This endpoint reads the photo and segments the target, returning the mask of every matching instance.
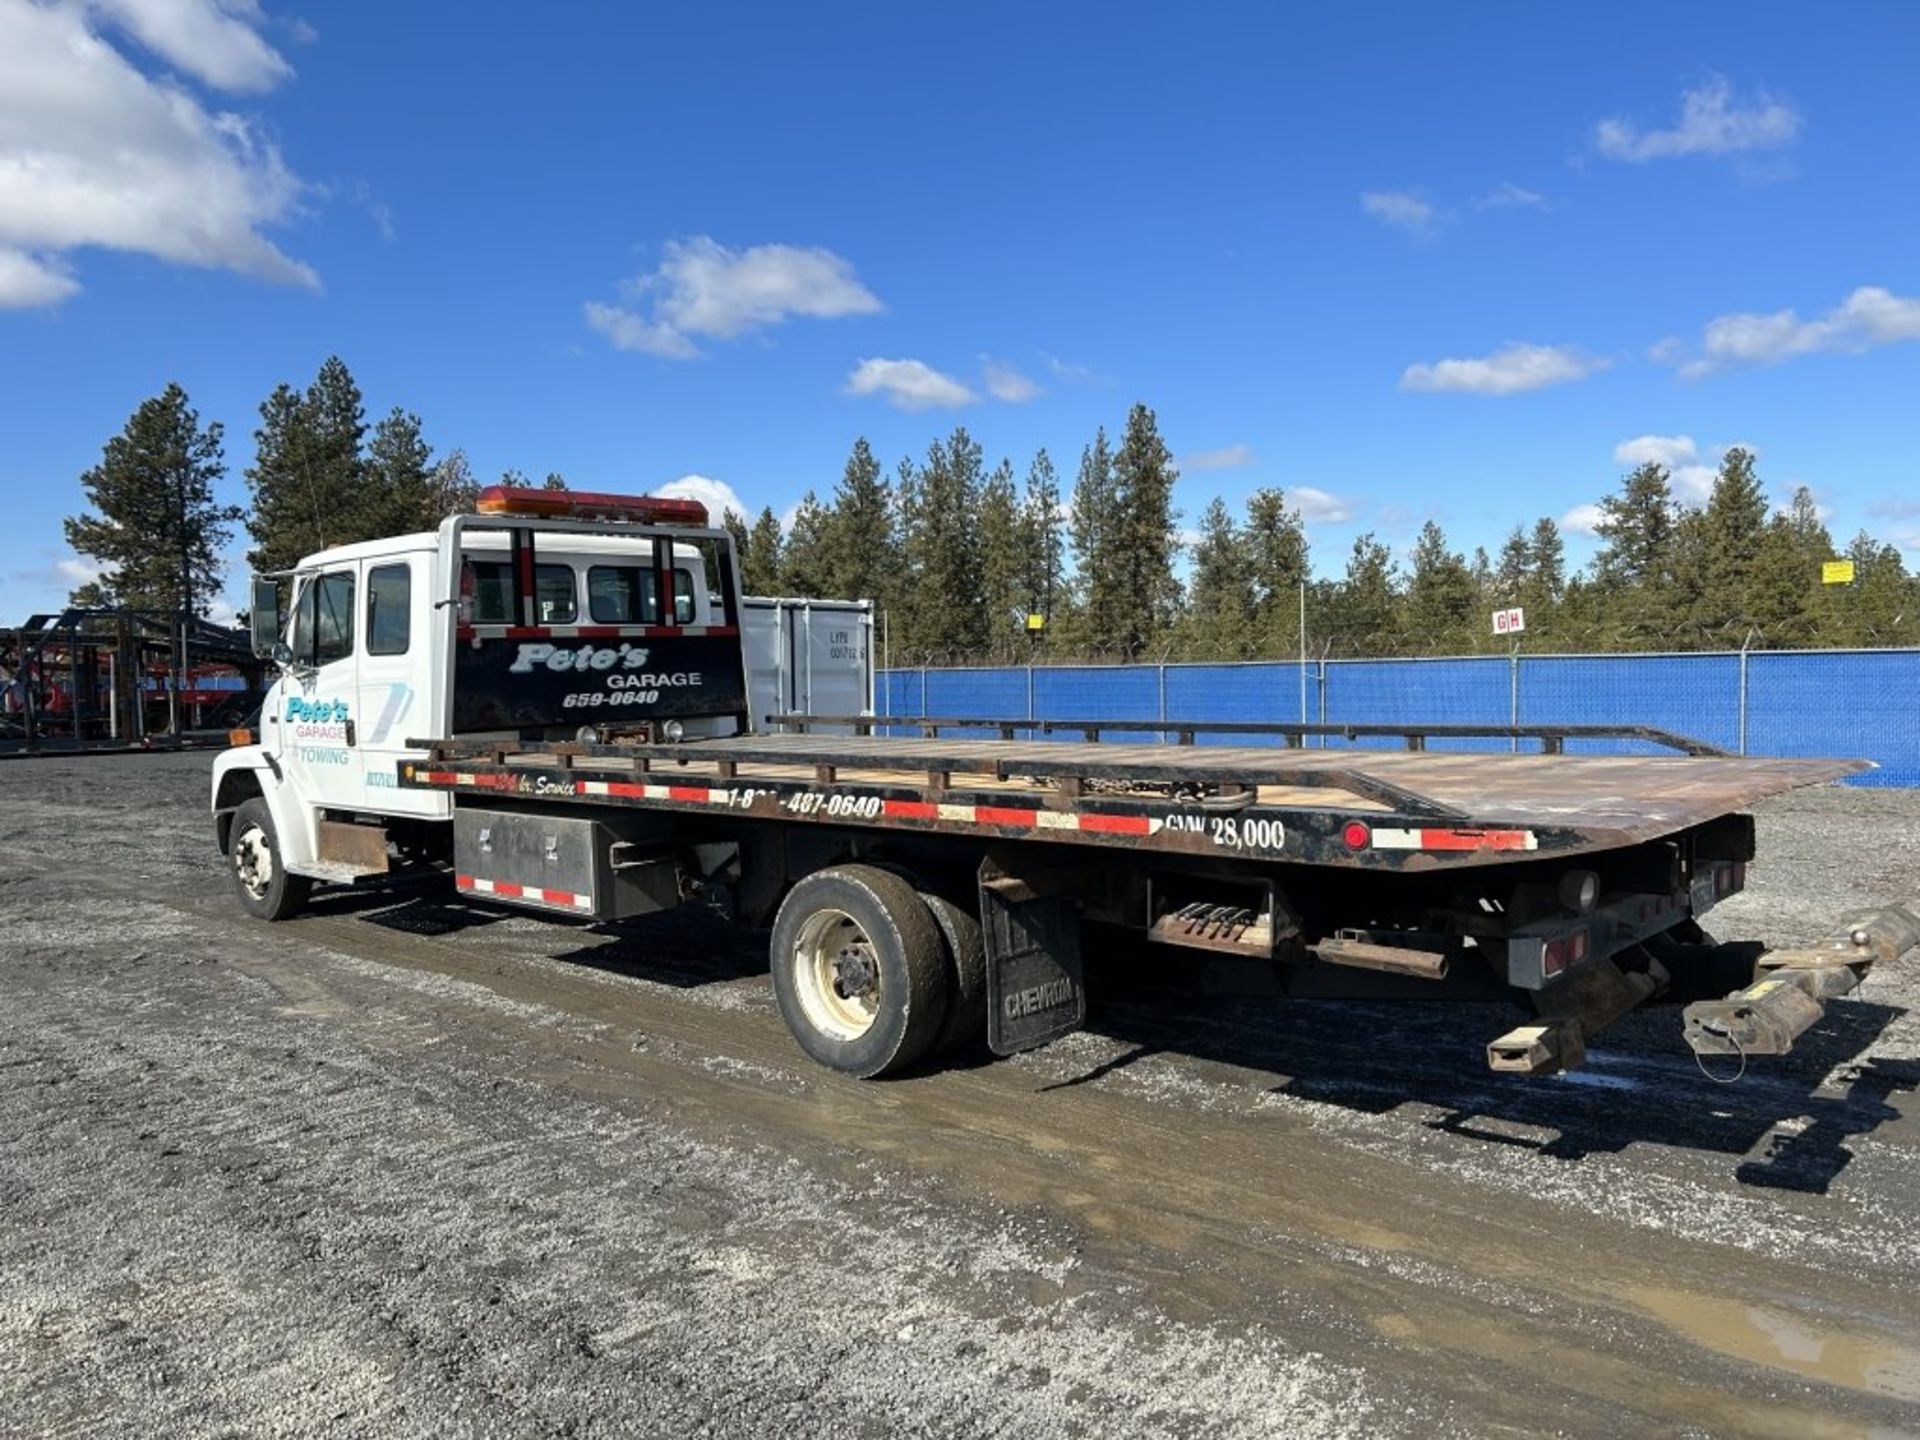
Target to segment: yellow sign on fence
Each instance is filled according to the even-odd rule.
[[[1855,577],[1855,563],[1849,559],[1823,562],[1821,579],[1823,584],[1833,585],[1854,583]]]

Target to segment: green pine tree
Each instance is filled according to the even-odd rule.
[[[802,598],[823,598],[829,595],[830,561],[827,512],[811,489],[801,497],[788,531],[782,557],[780,586],[783,594]]]
[[[1167,635],[1180,604],[1180,585],[1174,569],[1180,546],[1172,495],[1177,476],[1171,453],[1158,432],[1155,413],[1142,403],[1132,406],[1121,444],[1113,459],[1116,528],[1109,542],[1114,549],[1109,569],[1116,578],[1114,644],[1123,654],[1142,655]]]
[[[1052,640],[1052,621],[1057,607],[1066,592],[1065,547],[1062,532],[1061,497],[1057,475],[1046,449],[1038,450],[1029,469],[1020,520],[1023,586],[1023,601],[1028,615],[1040,615],[1044,628],[1039,632],[1042,643]]]
[[[924,465],[906,475],[902,488],[904,568],[908,587],[904,603],[906,649],[954,660],[981,652],[988,628],[981,591],[977,521],[983,478],[982,450],[963,427],[957,427],[947,441],[931,445]]]
[[[139,404],[120,433],[105,443],[100,462],[79,477],[91,510],[62,522],[68,545],[104,566],[100,579],[81,598],[169,616],[184,613],[205,618],[219,595],[222,573],[219,553],[242,510],[216,501],[213,485],[225,475],[221,425],[214,421],[203,428],[182,387],[170,383],[162,393]]]
[[[1768,506],[1749,451],[1735,446],[1724,456],[1709,499],[1700,516],[1698,566],[1698,596],[1694,611],[1695,620],[1709,638],[1738,645],[1745,629],[1763,620],[1755,611],[1756,583],[1768,521]]]
[[[1017,656],[1023,647],[1026,603],[1021,512],[1011,463],[1004,460],[984,480],[979,497],[977,544],[980,595],[984,618],[986,654],[989,659],[1004,660]]]
[[[871,600],[885,609],[896,605],[900,558],[893,496],[865,437],[857,438],[844,470],[826,523],[826,593],[838,598]]]
[[[248,557],[257,571],[290,569],[302,557],[328,547],[378,537],[392,517],[366,484],[362,447],[366,431],[361,392],[341,359],[329,356],[304,394],[283,383],[261,405],[262,425],[256,432],[256,460],[246,473],[254,502],[246,522],[255,544]]]
[[[1410,573],[1407,587],[1405,635],[1418,648],[1429,652],[1454,653],[1475,649],[1479,631],[1474,622],[1478,589],[1469,566],[1460,555],[1450,549],[1439,523],[1430,519],[1423,525],[1410,556]]]
[[[1517,523],[1503,542],[1498,561],[1491,578],[1490,597],[1495,603],[1506,606],[1519,605],[1532,577],[1533,553],[1526,531]]]
[[[368,494],[368,526],[375,536],[410,533],[433,526],[439,520],[437,485],[431,449],[423,437],[420,418],[397,407],[375,426],[367,451],[364,473]]]
[[[1526,574],[1516,601],[1525,611],[1528,635],[1536,647],[1559,634],[1559,613],[1566,589],[1565,548],[1557,523],[1551,517],[1542,517],[1535,522],[1527,542]]]
[[[1254,648],[1256,603],[1252,551],[1222,498],[1215,497],[1202,515],[1198,539],[1195,544],[1187,604],[1177,632],[1184,659],[1236,660],[1247,658]]]
[[[1309,618],[1310,630],[1314,625],[1313,614],[1326,616],[1320,627],[1336,653],[1351,656],[1396,654],[1401,646],[1397,618],[1399,584],[1396,567],[1389,549],[1370,531],[1355,538],[1342,581],[1319,592]]]
[[[1289,657],[1297,654],[1300,643],[1300,587],[1309,578],[1309,546],[1299,511],[1287,508],[1283,490],[1261,487],[1248,497],[1246,526],[1242,534],[1247,551],[1254,606],[1252,654],[1271,657]]]
[[[1076,565],[1074,631],[1073,640],[1091,650],[1110,653],[1118,644],[1120,589],[1124,581],[1117,571],[1117,537],[1121,527],[1110,446],[1102,426],[1091,444],[1084,448],[1071,500],[1069,532]]]
[[[771,507],[764,507],[738,551],[740,570],[739,584],[744,595],[775,596],[780,595],[784,565],[784,539],[780,522]]]
[[[1618,493],[1602,498],[1596,532],[1602,543],[1592,566],[1596,594],[1590,598],[1605,629],[1604,646],[1611,649],[1682,643],[1674,622],[1676,570],[1684,539],[1679,533],[1683,513],[1673,501],[1669,471],[1657,462],[1647,462],[1625,476]]]

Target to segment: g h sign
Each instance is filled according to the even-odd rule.
[[[1519,607],[1493,611],[1492,617],[1493,632],[1496,636],[1521,633],[1525,630],[1524,611]]]

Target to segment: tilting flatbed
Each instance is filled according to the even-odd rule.
[[[214,812],[242,904],[265,919],[293,913],[314,881],[355,883],[402,863],[443,863],[469,899],[577,919],[621,921],[697,898],[752,926],[771,925],[771,967],[778,1009],[807,1053],[842,1072],[870,1077],[982,1041],[1002,1054],[1044,1043],[1084,1023],[1090,975],[1129,938],[1173,969],[1223,971],[1270,995],[1509,998],[1531,1019],[1488,1045],[1493,1068],[1539,1074],[1579,1064],[1587,1039],[1642,1001],[1691,998],[1684,1035],[1700,1055],[1781,1053],[1875,962],[1896,958],[1920,939],[1920,921],[1900,910],[1850,917],[1827,946],[1775,955],[1711,940],[1699,919],[1744,885],[1756,838],[1749,808],[1769,795],[1854,774],[1862,761],[1734,758],[1692,739],[1639,727],[1316,726],[1238,722],[814,716],[757,713],[742,655],[732,543],[679,502],[495,490],[480,514],[448,520],[438,532],[320,554],[297,570],[290,627],[271,584],[256,590],[254,620],[284,672],[265,705],[262,743],[232,750],[215,769]],[[1568,753],[1602,741],[1672,754]],[[1454,748],[1505,740],[1513,753]]]
[[[1505,862],[1517,853],[1568,856],[1631,845],[1700,826],[1786,790],[1831,781],[1871,767],[1863,761],[1699,757],[1523,756],[1492,754],[1276,751],[1271,748],[776,735],[624,747],[416,741],[428,758],[403,772],[402,785],[682,810],[719,810],[765,818],[1101,845],[1170,853],[1287,859],[1316,865],[1420,867]]]

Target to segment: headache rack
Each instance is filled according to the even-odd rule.
[[[1424,751],[1430,739],[1503,739],[1539,742],[1541,754],[1564,754],[1567,741],[1625,740],[1643,742],[1691,756],[1726,756],[1731,752],[1700,739],[1656,727],[1633,725],[1564,724],[1515,725],[1269,722],[1230,721],[1009,719],[1004,717],[940,717],[826,716],[788,713],[766,716],[767,723],[804,734],[822,726],[851,727],[856,735],[870,735],[875,730],[915,729],[923,736],[938,737],[943,730],[991,730],[1007,741],[1024,734],[1076,733],[1092,744],[1100,742],[1103,733],[1172,735],[1179,745],[1194,745],[1198,735],[1281,737],[1288,749],[1304,749],[1309,738],[1346,740],[1399,737],[1409,751]]]

